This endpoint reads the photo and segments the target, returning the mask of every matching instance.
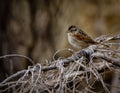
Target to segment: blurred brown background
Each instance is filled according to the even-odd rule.
[[[20,54],[25,55],[31,58],[35,61],[35,63],[39,62],[41,63],[45,61],[43,60],[47,60],[51,59],[56,50],[62,49],[65,48],[72,48],[69,44],[67,40],[67,36],[65,32],[70,25],[74,25],[78,26],[85,31],[91,36],[94,38],[100,35],[105,34],[110,34],[108,35],[116,34],[120,33],[120,0],[0,0],[0,55],[13,54]],[[28,62],[23,58],[13,57],[15,58],[11,57],[10,58],[0,59],[0,76],[1,80],[6,74],[9,75],[17,71],[25,68],[28,66]],[[68,54],[65,54],[61,56],[65,56]]]

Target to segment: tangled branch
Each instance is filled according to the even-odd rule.
[[[8,92],[14,91],[14,93],[28,93],[26,92],[35,93],[60,93],[76,93],[83,92],[81,93],[88,92],[92,92],[94,93],[95,89],[94,86],[97,81],[99,81],[103,87],[103,90],[99,90],[101,91],[105,91],[106,93],[110,93],[109,87],[107,86],[102,77],[102,74],[106,72],[105,71],[112,69],[120,68],[120,50],[119,43],[114,43],[114,40],[120,40],[120,35],[115,36],[111,37],[106,36],[102,36],[95,39],[98,42],[102,42],[98,45],[92,45],[87,48],[84,49],[74,53],[70,57],[63,59],[59,59],[52,61],[51,60],[51,64],[46,66],[42,66],[41,64],[37,64],[33,66],[29,66],[27,70],[23,70],[16,73],[10,76],[0,83],[0,92]],[[113,40],[113,42],[112,43],[108,43],[106,42],[110,41]],[[34,61],[29,60],[32,62]]]

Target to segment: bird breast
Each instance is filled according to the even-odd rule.
[[[69,33],[68,34],[68,40],[71,45],[75,48],[80,49],[84,48],[88,46],[88,44],[81,40],[76,39],[76,38]]]

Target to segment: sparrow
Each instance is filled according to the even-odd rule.
[[[94,41],[89,35],[79,28],[75,26],[73,26],[73,25],[69,27],[67,31],[68,39],[69,42],[74,48],[81,49],[88,47],[90,45],[94,44],[98,44],[98,42]]]

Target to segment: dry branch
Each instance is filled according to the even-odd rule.
[[[101,44],[97,45],[92,45],[87,48],[84,49],[74,53],[73,54],[72,56],[64,59],[59,59],[51,62],[51,65],[47,66],[42,66],[39,64],[32,66],[27,68],[29,69],[20,71],[12,75],[0,83],[0,92],[16,91],[18,93],[24,92],[25,93],[29,92],[32,93],[40,93],[49,92],[56,93],[60,92],[61,93],[88,92],[92,91],[94,85],[96,81],[100,81],[104,89],[102,91],[104,90],[106,93],[110,93],[110,92],[106,86],[101,75],[101,70],[103,74],[106,71],[103,69],[108,69],[108,70],[112,67],[120,67],[120,51],[119,51],[116,54],[116,49],[110,47],[113,47],[118,44],[111,44],[111,46],[108,42],[108,46],[106,42],[112,40],[120,40],[120,35],[118,35],[116,36],[110,37],[104,36],[104,38],[101,37],[96,39],[96,40],[101,42]],[[119,50],[119,47],[118,45],[117,48]],[[94,60],[98,60],[99,61],[94,61]],[[10,56],[6,56],[5,57],[9,57]],[[105,64],[102,62],[106,62]],[[2,57],[0,57],[1,58],[3,58],[4,56]],[[29,61],[33,62],[32,60]],[[104,45],[105,43],[105,47]],[[17,77],[17,81],[16,79]]]

